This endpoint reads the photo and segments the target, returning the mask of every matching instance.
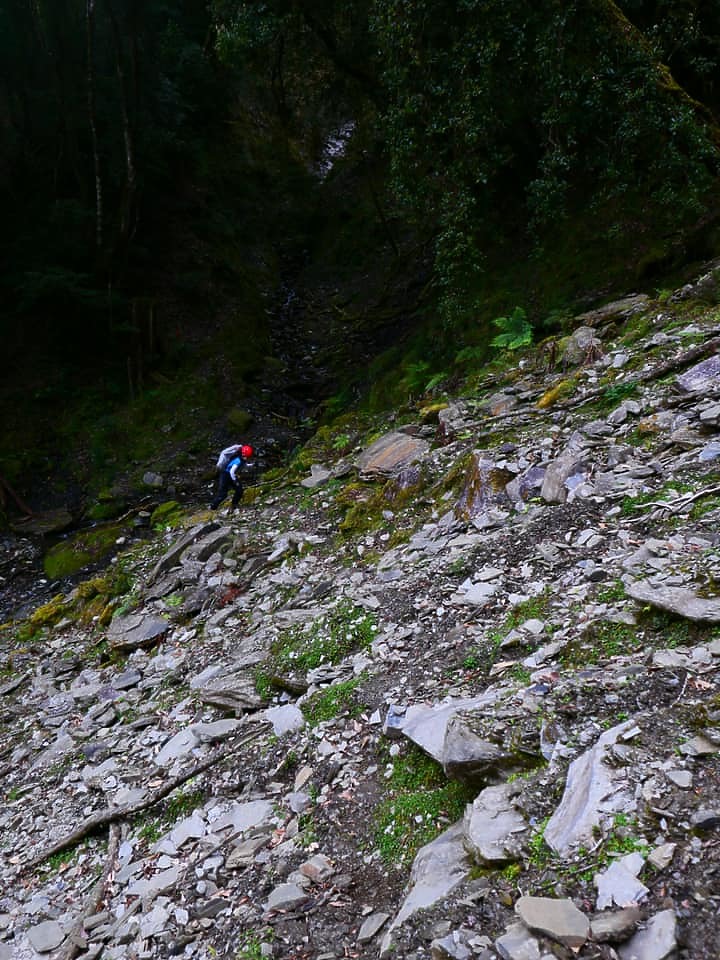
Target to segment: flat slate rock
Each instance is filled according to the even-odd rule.
[[[140,613],[133,613],[114,619],[110,624],[107,631],[108,640],[112,649],[130,651],[151,645],[161,639],[171,628],[171,624],[166,620]]]
[[[628,596],[637,601],[680,616],[695,622],[714,623],[720,623],[720,600],[701,598],[686,588],[669,586],[654,587],[647,581],[636,581],[626,587]]]
[[[525,925],[532,931],[547,936],[551,939],[568,947],[572,950],[578,950],[584,945],[590,934],[590,924],[587,916],[578,909],[571,900],[528,896],[521,896],[515,904],[516,912]]]
[[[377,440],[358,457],[357,466],[361,474],[365,476],[391,476],[398,473],[411,464],[423,458],[429,452],[429,444],[423,440],[398,431],[393,431]]]

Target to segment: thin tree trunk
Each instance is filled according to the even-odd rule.
[[[86,77],[88,109],[94,165],[95,189],[95,239],[96,253],[99,261],[103,247],[103,190],[98,140],[96,114],[96,85],[94,61],[95,9],[95,0],[86,0],[86,35],[87,57],[87,73]]]
[[[134,140],[128,105],[127,84],[122,55],[122,43],[118,23],[112,3],[107,0],[107,8],[110,16],[115,50],[116,73],[118,80],[124,145],[125,149],[126,181],[120,215],[120,247],[124,256],[133,231],[133,227],[137,184]]]

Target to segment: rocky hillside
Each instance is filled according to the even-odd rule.
[[[70,957],[328,960],[378,957],[531,960],[555,957],[714,960],[720,953],[718,874],[720,870],[720,593],[720,357],[720,269],[710,269],[696,282],[657,301],[636,295],[576,319],[573,336],[489,367],[472,392],[372,421],[358,415],[316,435],[286,473],[263,477],[237,513],[174,510],[172,526],[117,558],[104,575],[91,577],[0,632],[2,730],[0,960]]]

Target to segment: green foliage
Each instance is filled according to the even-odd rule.
[[[623,383],[613,384],[605,388],[602,395],[603,404],[609,408],[613,408],[623,401],[634,395],[637,391],[637,384],[634,382],[621,382]]]
[[[491,346],[498,349],[513,351],[528,346],[532,343],[533,335],[532,327],[527,320],[526,313],[523,308],[516,306],[509,315],[495,318],[492,323],[500,329],[501,333],[495,336],[491,341]]]
[[[434,839],[444,829],[461,816],[467,803],[473,799],[473,792],[456,782],[447,780],[440,766],[417,748],[411,748],[407,756],[396,760],[389,783],[389,793],[375,811],[374,824],[375,841],[384,863],[409,865],[420,847]]]
[[[351,716],[359,715],[361,711],[360,705],[354,702],[354,694],[362,679],[358,677],[347,681],[334,684],[329,687],[318,692],[302,703],[302,711],[308,723],[312,728],[320,723],[334,718],[342,712],[349,712]]]
[[[374,0],[370,24],[382,58],[387,105],[383,118],[397,196],[419,224],[430,224],[435,231],[435,274],[440,290],[440,311],[452,326],[478,312],[478,287],[487,251],[496,246],[498,234],[512,232],[514,237],[555,233],[562,218],[581,202],[610,212],[615,239],[622,231],[630,197],[643,197],[657,219],[686,219],[704,203],[718,162],[714,139],[718,122],[697,106],[664,67],[670,49],[676,61],[686,55],[693,65],[684,76],[703,77],[702,94],[714,102],[700,50],[700,30],[679,30],[681,53],[671,47],[664,12],[636,17],[638,5],[516,0],[495,4],[470,0],[450,10],[439,0],[426,0],[410,5],[400,0]],[[697,21],[709,26],[713,53],[718,51],[718,17],[705,11]],[[687,9],[675,15],[687,26]],[[626,19],[622,8],[627,8],[635,23]]]
[[[234,955],[234,960],[262,960],[266,955],[263,951],[263,946],[272,944],[274,936],[272,929],[268,929],[260,932],[245,932],[240,935],[239,940],[239,945],[237,951]]]
[[[298,626],[284,632],[273,643],[271,649],[272,671],[279,673],[310,670],[323,664],[336,664],[351,652],[369,647],[375,637],[376,623],[375,617],[363,607],[357,606],[348,600],[343,600],[334,609],[316,620],[308,627]]]

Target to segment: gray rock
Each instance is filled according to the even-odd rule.
[[[409,891],[381,945],[381,954],[386,955],[392,948],[392,932],[404,923],[408,918],[421,909],[426,909],[445,897],[468,876],[471,866],[463,842],[464,833],[462,824],[455,824],[433,841],[420,849],[414,861],[409,880]]]
[[[648,888],[637,878],[645,863],[643,857],[638,853],[631,853],[614,862],[602,873],[596,875],[594,879],[598,892],[596,906],[597,910],[603,910],[614,905],[621,908],[640,903],[646,897],[649,892]]]
[[[650,852],[647,858],[648,863],[656,869],[659,870],[665,869],[672,862],[677,846],[675,843],[666,843],[657,847]]]
[[[411,464],[423,459],[429,451],[429,446],[426,441],[398,431],[394,431],[380,438],[368,447],[358,458],[356,464],[361,476],[366,477],[372,477],[379,476],[388,477],[396,475]]]
[[[333,475],[331,470],[321,464],[311,464],[311,476],[300,481],[301,485],[307,489],[314,489],[326,483]]]
[[[461,711],[483,710],[489,708],[495,701],[498,694],[494,691],[487,691],[483,695],[473,698],[450,700],[430,707],[420,706],[412,706],[406,710],[400,729],[404,735],[441,764],[443,761],[447,726],[451,718]]]
[[[526,927],[533,932],[542,934],[574,951],[579,950],[588,939],[590,932],[590,924],[588,919],[574,904],[571,900],[528,896],[521,896],[515,904],[516,912]]]
[[[170,738],[154,758],[155,764],[159,767],[166,767],[171,765],[177,760],[190,755],[199,745],[200,742],[193,730],[191,726],[180,731]]]
[[[496,786],[486,787],[467,809],[464,820],[465,840],[466,848],[474,860],[481,864],[502,863],[518,859],[521,854],[521,841],[528,828],[528,824],[513,804],[513,797],[517,795],[517,789],[507,783]]]
[[[710,394],[720,386],[720,356],[714,356],[699,363],[676,377],[676,385],[685,392],[702,395]]]
[[[273,804],[269,800],[262,799],[239,803],[234,803],[224,812],[210,821],[209,828],[214,834],[229,828],[235,833],[241,833],[270,821],[274,814]]]
[[[632,803],[632,795],[626,781],[626,776],[622,769],[611,767],[605,763],[606,753],[619,737],[631,729],[634,721],[627,721],[604,732],[592,748],[574,761],[569,768],[563,797],[559,806],[550,819],[543,834],[545,842],[560,856],[567,856],[574,847],[581,845],[591,847],[594,841],[594,830],[601,825],[602,817],[625,811]]]
[[[598,336],[596,330],[589,326],[579,326],[564,343],[563,359],[567,364],[574,365],[593,361],[602,355],[602,342]]]
[[[601,943],[616,943],[625,941],[634,933],[642,917],[642,913],[638,907],[632,906],[620,910],[608,911],[592,917],[590,923],[592,940]]]
[[[656,588],[647,581],[636,581],[625,586],[628,596],[643,604],[649,604],[658,608],[696,622],[715,623],[720,623],[720,600],[701,598],[691,591],[684,588],[664,585]]]
[[[240,842],[233,848],[226,861],[226,867],[229,869],[245,866],[252,862],[258,852],[266,846],[269,841],[271,833],[260,833]]]
[[[480,780],[507,755],[499,746],[480,737],[473,728],[472,716],[462,711],[449,718],[446,728],[445,740],[442,752],[442,764],[446,774],[451,779],[455,779],[471,784]]]
[[[677,922],[674,910],[670,909],[654,915],[647,923],[646,927],[640,930],[625,944],[619,947],[618,952],[621,960],[667,960],[674,955],[677,948]]]
[[[289,704],[280,706],[268,708],[265,712],[265,717],[273,726],[273,731],[276,736],[282,736],[287,733],[302,729],[306,724],[305,718],[301,710],[293,704]]]
[[[279,910],[290,910],[299,906],[307,900],[308,896],[307,892],[298,885],[294,883],[283,883],[273,889],[264,907],[267,912]]]
[[[576,474],[584,474],[587,466],[588,453],[582,435],[576,432],[570,439],[568,443],[560,455],[547,466],[541,489],[541,496],[547,503],[565,503],[568,495],[567,481]]]
[[[473,952],[466,942],[460,931],[455,931],[444,938],[431,941],[430,950],[431,960],[468,960],[473,956]]]
[[[185,866],[176,865],[146,878],[140,878],[127,886],[127,896],[140,896],[144,901],[149,901],[160,895],[169,893],[177,886],[185,871]]]
[[[371,942],[390,918],[389,914],[381,912],[374,912],[365,918],[359,930],[357,940],[361,944]]]
[[[494,943],[495,950],[503,960],[542,960],[538,942],[530,933],[524,923],[512,923],[506,930]]]
[[[177,564],[188,547],[197,540],[201,539],[211,532],[217,529],[220,525],[218,521],[212,520],[192,528],[179,538],[158,561],[148,577],[148,584],[153,583],[161,573],[168,571]]]
[[[121,651],[130,651],[149,646],[160,641],[171,629],[170,623],[166,620],[139,612],[115,618],[110,624],[107,631],[108,642],[112,648]]]
[[[58,922],[54,920],[46,920],[34,926],[29,927],[27,933],[28,940],[33,948],[37,953],[49,953],[58,947],[65,940],[65,934],[62,928]]]

